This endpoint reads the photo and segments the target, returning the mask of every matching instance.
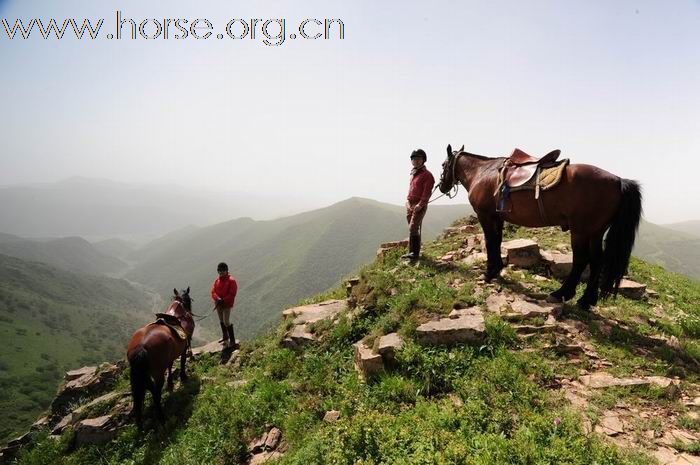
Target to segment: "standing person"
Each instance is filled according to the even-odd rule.
[[[230,314],[234,304],[237,291],[237,281],[228,273],[228,265],[222,261],[217,267],[218,277],[214,282],[211,291],[211,296],[213,301],[219,318],[223,336],[222,341],[225,347],[230,347],[235,349],[239,348],[235,338],[233,326],[230,322]]]
[[[407,258],[413,261],[419,259],[421,244],[421,228],[422,222],[425,216],[432,191],[435,181],[433,176],[425,166],[427,159],[426,153],[421,149],[417,149],[412,152],[410,157],[413,167],[411,174],[410,186],[406,204],[407,216],[407,221],[409,225],[409,252],[401,258]]]

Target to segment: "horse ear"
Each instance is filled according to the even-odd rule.
[[[179,296],[179,294],[176,288],[174,288],[173,291],[175,296]]]
[[[448,157],[452,157],[453,156],[452,147],[451,149],[451,144],[448,144],[447,149],[446,148]]]
[[[464,145],[460,148],[459,152],[463,152],[464,151],[465,145],[463,144]]]
[[[189,295],[190,289],[189,285],[186,291],[187,295],[188,293]]]

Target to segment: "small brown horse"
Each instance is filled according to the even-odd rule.
[[[573,254],[573,267],[563,285],[550,296],[558,301],[566,301],[572,299],[585,267],[590,264],[590,276],[584,294],[578,301],[579,308],[586,309],[598,303],[599,291],[601,299],[616,294],[622,277],[626,273],[642,212],[642,197],[638,182],[620,178],[597,167],[583,164],[571,164],[566,167],[560,183],[553,189],[539,193],[547,216],[544,218],[532,191],[518,191],[510,193],[508,211],[497,211],[497,199],[495,195],[500,169],[507,158],[491,158],[464,152],[463,148],[455,152],[448,144],[439,190],[446,195],[458,181],[468,191],[469,201],[477,216],[485,234],[488,262],[485,277],[487,282],[498,276],[504,265],[501,258],[502,229],[504,221],[514,224],[529,227],[559,226],[565,231],[570,229]]]
[[[186,339],[179,336],[175,331],[165,324],[152,323],[141,328],[134,333],[128,345],[127,356],[130,366],[130,377],[133,402],[133,413],[138,425],[142,426],[142,412],[145,395],[147,389],[151,392],[158,419],[162,421],[164,417],[161,406],[161,393],[165,379],[166,369],[168,374],[167,378],[168,390],[172,391],[173,387],[172,366],[175,360],[180,356],[180,378],[183,382],[187,378],[185,368],[188,345],[194,329],[194,321],[192,317],[191,299],[188,288],[181,294],[174,288],[174,299],[166,313],[179,321],[186,334]]]

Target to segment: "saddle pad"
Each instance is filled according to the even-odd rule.
[[[540,190],[548,190],[558,185],[562,178],[564,170],[569,163],[569,159],[564,159],[559,162],[555,165],[551,167],[541,169],[539,177]]]
[[[186,333],[182,327],[178,325],[174,325],[169,323],[160,317],[156,322],[150,324],[153,325],[162,325],[166,326],[172,330],[179,338],[186,341],[188,338]]]

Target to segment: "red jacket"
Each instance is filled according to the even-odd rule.
[[[224,308],[233,308],[234,303],[237,292],[237,282],[228,272],[225,276],[217,278],[214,282],[211,291],[211,296],[214,302],[216,302],[220,298],[224,300]]]
[[[411,176],[409,191],[407,199],[413,204],[420,202],[424,207],[428,204],[435,182],[433,175],[429,172],[427,168],[422,167]]]

